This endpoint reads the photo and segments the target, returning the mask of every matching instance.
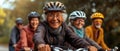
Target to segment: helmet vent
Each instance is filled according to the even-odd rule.
[[[75,13],[79,16],[80,16],[78,12]]]

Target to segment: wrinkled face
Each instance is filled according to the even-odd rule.
[[[23,25],[22,23],[16,23],[16,25],[18,29],[22,29]]]
[[[81,29],[84,25],[85,23],[83,18],[77,18],[77,19],[73,21],[73,27],[74,25],[77,29]]]
[[[62,12],[54,11],[47,13],[47,19],[48,23],[51,28],[56,29],[60,27],[63,22],[63,17]]]
[[[39,23],[39,19],[37,18],[31,18],[30,23],[31,27],[35,29],[36,28],[38,27]]]
[[[103,22],[102,19],[94,19],[93,21],[93,25],[97,28],[101,28]]]

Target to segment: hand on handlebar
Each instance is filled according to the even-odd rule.
[[[106,50],[107,51],[117,51],[118,49],[118,47],[116,45],[114,48]]]
[[[38,51],[51,51],[51,49],[49,45],[43,44],[39,44],[38,47]]]
[[[97,51],[97,48],[93,46],[88,46],[89,51]]]
[[[24,47],[24,49],[25,51],[29,51],[32,50],[28,47]]]
[[[14,44],[13,47],[15,48],[17,45],[18,44]]]

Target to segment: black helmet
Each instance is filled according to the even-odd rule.
[[[18,23],[22,24],[23,22],[22,18],[19,17],[18,19],[17,17],[15,22]]]
[[[34,11],[32,13],[31,11],[28,15],[28,19],[30,20],[30,18],[36,18],[40,19],[40,14]]]
[[[50,2],[46,3],[44,7],[43,6],[44,13],[48,12],[49,11],[59,11],[66,12],[64,4],[60,2],[56,1],[57,2]]]

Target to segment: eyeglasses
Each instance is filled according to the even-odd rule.
[[[84,22],[84,20],[82,19],[76,19],[73,21],[80,22]]]
[[[62,14],[60,13],[48,13],[47,16],[50,17],[56,17],[57,18],[62,16]]]
[[[17,23],[17,25],[24,25],[21,23]]]

